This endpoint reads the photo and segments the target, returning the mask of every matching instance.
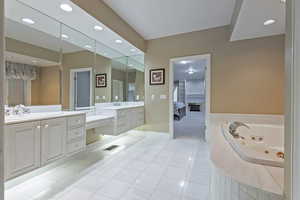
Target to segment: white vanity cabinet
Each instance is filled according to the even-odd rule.
[[[11,178],[40,167],[40,145],[41,147],[40,133],[41,129],[40,122],[31,122],[29,123],[22,123],[13,125],[9,125],[5,127],[5,133],[4,137],[5,143],[4,153],[5,165],[5,178]]]
[[[100,112],[114,116],[115,120],[114,129],[114,135],[119,135],[125,132],[133,129],[143,125],[144,123],[144,106],[135,106],[129,107],[131,106],[126,106],[124,107],[120,106],[118,107],[111,107],[105,108],[105,107],[100,110]]]
[[[66,153],[66,147],[65,142],[66,144],[67,130],[67,122],[66,118],[56,118],[58,119],[53,119],[41,121],[41,159],[42,165],[45,165],[56,160],[64,157]]]
[[[32,121],[23,121],[6,124],[5,128],[4,139],[5,179],[7,180],[46,165],[52,162],[63,158],[71,154],[81,151],[85,149],[86,134],[85,129],[85,114],[80,114],[63,114],[65,115],[59,114],[46,118],[38,118]]]
[[[131,109],[131,127],[130,127],[131,129],[141,126],[145,123],[144,116],[144,107],[139,107],[137,108]]]
[[[78,115],[80,116],[69,117],[67,123],[67,148],[67,153],[69,154],[73,154],[80,151],[84,150],[86,145],[86,128],[85,130],[86,119],[85,115]]]

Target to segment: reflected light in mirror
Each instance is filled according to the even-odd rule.
[[[65,34],[63,34],[60,36],[64,39],[69,39],[69,36]]]
[[[114,43],[121,44],[123,43],[123,41],[118,39],[114,41],[116,42]]]
[[[96,25],[94,26],[94,30],[98,31],[102,31],[104,29],[100,26]]]
[[[93,47],[90,45],[85,45],[84,47],[88,49],[91,49]]]
[[[70,12],[72,12],[73,9],[72,8],[69,4],[61,4],[60,7],[63,11]]]
[[[31,20],[33,19],[27,18],[22,18],[22,22],[32,25],[33,24],[35,24],[35,21]]]

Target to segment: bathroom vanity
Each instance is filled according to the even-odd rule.
[[[97,110],[101,113],[106,115],[110,115],[114,117],[114,135],[120,135],[120,134],[143,125],[145,120],[144,119],[144,105],[142,104],[123,104],[116,106],[111,105],[107,106],[99,106],[99,103],[98,106],[96,104]]]
[[[6,117],[5,133],[4,137],[5,145],[4,151],[5,167],[5,178],[9,179],[46,165],[52,162],[73,154],[84,150],[86,145],[86,128],[85,130],[86,122],[86,117],[84,112],[51,112],[49,113],[34,113],[21,116],[12,116]]]

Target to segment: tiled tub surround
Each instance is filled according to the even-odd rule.
[[[212,114],[210,117],[210,128],[209,133],[212,134],[208,136],[210,143],[210,156],[214,166],[214,169],[212,174],[211,191],[211,200],[269,200],[273,200],[282,199],[284,176],[284,169],[279,167],[273,167],[251,163],[242,159],[223,136],[221,128],[222,124],[229,121],[240,121],[246,123],[282,125],[283,123],[283,116],[251,115],[240,115]]]
[[[283,197],[280,195],[264,191],[248,185],[243,184],[235,180],[230,177],[226,176],[216,168],[212,166],[211,180],[210,185],[211,183],[210,199],[208,200],[283,200]]]

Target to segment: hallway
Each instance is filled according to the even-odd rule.
[[[205,113],[203,112],[192,112],[188,111],[186,116],[179,121],[174,120],[174,133],[176,138],[188,137],[195,138],[199,138],[203,140],[205,139]]]

